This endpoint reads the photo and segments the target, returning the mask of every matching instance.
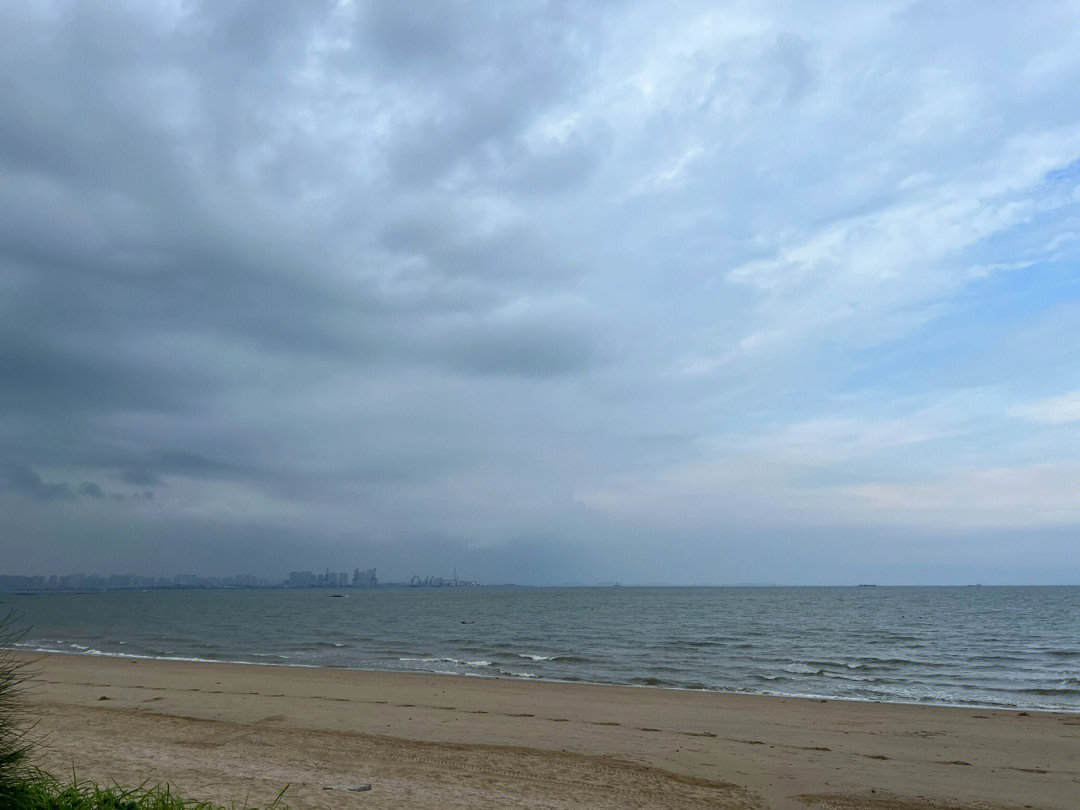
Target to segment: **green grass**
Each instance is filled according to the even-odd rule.
[[[61,782],[50,775],[41,771],[27,770],[22,779],[0,789],[0,806],[5,810],[253,810],[246,804],[235,804],[227,808],[211,803],[185,799],[172,792],[168,785],[142,786],[136,788],[104,787],[90,781],[73,778],[71,782]],[[280,795],[269,807],[285,810],[279,803]]]
[[[27,735],[28,728],[21,715],[21,691],[25,676],[25,665],[11,656],[10,651],[25,632],[19,625],[16,615],[12,609],[0,614],[0,791],[22,779],[30,746]]]
[[[175,794],[167,784],[126,788],[116,785],[104,787],[87,780],[80,780],[73,774],[70,781],[61,781],[28,763],[33,747],[28,733],[32,727],[26,723],[21,710],[21,692],[28,672],[23,661],[14,659],[10,651],[25,632],[13,611],[0,614],[0,810],[255,810],[244,803],[233,804],[228,807],[184,798]],[[287,810],[280,802],[285,789],[266,810]]]

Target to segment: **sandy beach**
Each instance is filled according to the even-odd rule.
[[[1073,810],[1080,805],[1080,715],[848,702],[483,678],[58,655],[35,656],[27,694],[41,742],[35,761],[49,771],[122,784],[165,781],[192,798],[268,803],[288,784],[285,800],[294,808],[469,808],[502,807],[809,808],[903,810],[922,807]]]

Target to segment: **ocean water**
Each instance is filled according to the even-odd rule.
[[[876,701],[951,704],[1080,711],[1080,587],[628,588],[545,588],[485,587],[455,589],[128,591],[82,594],[0,595],[0,600],[19,611],[30,630],[20,643],[26,649],[112,655],[563,680]]]

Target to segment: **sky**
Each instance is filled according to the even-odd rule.
[[[1080,583],[1080,6],[1075,2],[634,3],[630,2],[0,2],[0,569],[6,573],[258,574],[377,566],[382,580],[452,573],[489,583]]]

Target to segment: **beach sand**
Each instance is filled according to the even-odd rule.
[[[1028,808],[1074,810],[1080,806],[1080,715],[866,703],[467,677],[58,655],[36,656],[27,695],[42,740],[35,762],[53,773],[124,784],[167,782],[190,798],[268,803],[288,784],[284,800],[295,808],[749,808],[790,809]],[[364,793],[347,789],[370,784]]]

